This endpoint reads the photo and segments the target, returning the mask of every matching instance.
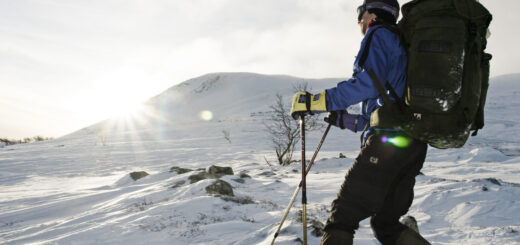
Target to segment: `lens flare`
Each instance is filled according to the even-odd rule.
[[[202,120],[209,121],[213,119],[213,114],[212,112],[208,110],[204,110],[199,113],[199,116]]]
[[[388,137],[384,136],[381,138],[381,139],[383,143],[387,143],[388,141]]]
[[[387,142],[391,143],[395,146],[400,148],[404,148],[408,146],[409,145],[409,141],[406,137],[400,136],[389,138],[385,136],[384,135],[381,139],[383,143],[387,143]]]

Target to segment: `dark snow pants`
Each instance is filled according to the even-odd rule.
[[[389,142],[390,139],[400,135],[397,133],[380,131],[369,136],[358,157],[347,174],[336,199],[333,201],[331,213],[326,225],[325,231],[334,229],[346,231],[352,234],[359,226],[359,222],[371,216],[371,226],[376,237],[382,244],[394,244],[398,236],[406,227],[399,222],[399,218],[407,212],[412,203],[414,195],[413,191],[416,175],[418,175],[426,157],[427,145],[422,142],[408,138],[408,146],[400,148]]]

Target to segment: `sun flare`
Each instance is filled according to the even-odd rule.
[[[200,118],[205,121],[209,121],[213,119],[213,113],[211,111],[207,110],[204,110],[200,112],[199,115]]]
[[[107,108],[107,112],[106,113],[112,117],[123,117],[134,116],[140,113],[144,108],[144,104],[139,102],[131,101],[120,101],[122,102],[112,104],[112,105]]]

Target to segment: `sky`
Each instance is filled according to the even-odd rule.
[[[212,72],[250,72],[266,74],[283,74],[307,78],[348,78],[352,72],[352,64],[362,38],[356,19],[356,8],[363,1],[343,0],[152,0],[0,0],[0,121],[0,137],[19,138],[36,136],[59,137],[102,120],[136,108],[148,99],[185,80]],[[520,72],[518,66],[520,36],[516,28],[510,27],[516,22],[513,10],[520,7],[518,0],[480,0],[494,15],[488,47],[488,51],[494,55],[491,65],[491,76]]]

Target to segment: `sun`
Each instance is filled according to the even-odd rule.
[[[90,93],[82,96],[69,105],[70,106],[70,110],[75,112],[74,120],[85,126],[109,119],[127,119],[140,117],[147,112],[145,112],[145,100],[139,97],[134,93],[122,92],[104,93],[100,91],[96,91],[96,93]]]
[[[144,106],[144,102],[141,102],[136,100],[132,98],[121,98],[121,99],[113,101],[108,105],[107,105],[105,114],[110,116],[111,117],[124,117],[133,116],[140,113],[143,110]]]
[[[143,109],[146,99],[145,95],[146,93],[146,87],[143,87],[143,84],[129,79],[127,79],[128,85],[121,82],[113,82],[107,83],[98,88],[98,92],[99,100],[101,105],[95,106],[100,109],[99,113],[107,118],[126,117],[138,114]]]

